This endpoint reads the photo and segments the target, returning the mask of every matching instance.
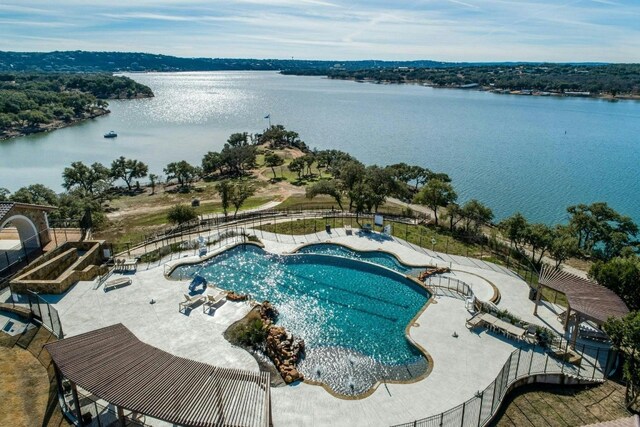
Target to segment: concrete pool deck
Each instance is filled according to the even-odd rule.
[[[436,296],[416,320],[417,325],[409,328],[410,337],[433,357],[433,369],[425,379],[409,384],[380,384],[369,397],[353,400],[336,398],[321,387],[304,383],[271,389],[273,424],[278,425],[332,426],[387,425],[407,422],[451,409],[469,399],[492,382],[512,352],[525,344],[483,331],[468,331],[464,322],[470,317],[463,300],[442,296]],[[95,282],[79,282],[63,295],[43,295],[58,311],[67,337],[121,322],[141,340],[176,355],[222,367],[258,371],[258,364],[249,353],[228,343],[222,335],[228,326],[245,315],[250,307],[248,303],[223,302],[209,316],[198,305],[186,315],[178,311],[178,304],[188,292],[189,281],[166,280],[165,273],[176,263],[199,260],[197,256],[189,255],[170,262],[141,266],[135,274],[126,275],[132,279],[132,285],[105,292],[102,287],[94,291]],[[469,284],[480,299],[494,293],[491,284],[499,289],[501,296],[498,306],[528,321],[560,329],[561,325],[552,307],[540,306],[538,317],[532,315],[534,303],[528,299],[528,287],[523,280],[496,267],[485,267],[483,262],[450,263],[453,270],[450,275]],[[304,243],[321,242],[341,243],[359,250],[382,250],[393,253],[406,264],[423,265],[444,261],[440,254],[419,252],[395,239],[382,239],[370,234],[345,235],[344,230],[334,230],[330,235],[324,232],[306,236],[277,236],[270,233],[252,232],[262,239],[266,250],[276,253],[290,253]]]

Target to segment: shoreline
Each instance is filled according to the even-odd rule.
[[[0,143],[13,139],[36,134],[52,132],[56,130],[61,129],[79,124],[89,120],[104,116],[112,112],[107,107],[103,109],[97,108],[89,113],[85,113],[84,117],[77,117],[69,121],[55,120],[49,123],[35,127],[31,126],[17,127],[10,128],[0,133]],[[127,100],[153,98],[155,96],[138,93],[134,96],[130,97],[119,97],[109,98],[109,100]]]
[[[561,92],[550,92],[530,89],[524,90],[519,90],[503,89],[480,85],[468,87],[456,86],[441,86],[421,81],[414,80],[398,82],[386,81],[382,81],[371,79],[341,78],[337,77],[332,77],[325,75],[324,77],[331,80],[335,80],[350,81],[358,83],[365,83],[385,85],[414,85],[438,89],[451,89],[484,92],[500,95],[539,96],[540,97],[573,98],[579,98],[605,100],[610,102],[625,101],[640,101],[640,94],[636,95],[632,94],[621,94],[614,96],[610,94],[593,94],[586,92],[578,91],[559,93]]]
[[[97,118],[108,114],[112,111],[105,109],[100,111],[91,113],[85,117],[79,118],[75,118],[68,122],[60,120],[56,120],[50,123],[36,127],[11,128],[3,134],[0,134],[0,143],[16,138],[43,133],[48,133],[60,129],[73,126],[84,122],[88,120]]]

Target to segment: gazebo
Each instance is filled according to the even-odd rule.
[[[53,360],[59,392],[64,396],[63,380],[68,380],[72,397],[72,410],[80,426],[84,425],[79,387],[114,407],[121,426],[127,424],[124,414],[125,410],[182,426],[216,427],[221,426],[248,426],[265,427],[270,425],[270,382],[268,373],[215,367],[207,364],[176,356],[142,342],[122,324],[117,324],[45,345]]]
[[[630,311],[618,295],[609,289],[595,282],[559,269],[549,267],[545,265],[542,269],[539,280],[534,311],[534,315],[537,315],[537,311],[542,295],[543,288],[548,288],[565,295],[567,300],[567,308],[564,314],[564,320],[563,324],[565,332],[569,330],[571,317],[573,317],[573,329],[571,339],[571,344],[574,348],[577,339],[579,326],[583,321],[592,321],[600,328],[611,317],[622,317]]]

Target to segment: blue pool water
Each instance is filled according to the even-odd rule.
[[[201,276],[225,289],[250,294],[255,300],[270,300],[280,312],[277,323],[305,340],[307,347],[306,356],[299,366],[306,378],[325,383],[338,393],[357,394],[364,392],[380,380],[407,380],[423,374],[427,368],[426,358],[405,338],[405,328],[430,297],[429,293],[401,275],[375,265],[346,258],[326,255],[306,254],[279,256],[268,253],[252,245],[243,245],[229,250],[201,264],[177,267],[170,275],[175,278]]]
[[[299,249],[296,253],[305,254],[312,254],[329,255],[345,257],[357,260],[366,261],[386,267],[403,274],[408,275],[425,269],[423,268],[418,268],[406,265],[400,262],[395,256],[379,251],[357,251],[338,244],[328,244],[323,243],[319,244],[314,244],[305,246]]]

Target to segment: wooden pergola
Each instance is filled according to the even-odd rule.
[[[600,327],[611,317],[619,318],[625,316],[629,311],[625,303],[611,290],[595,282],[559,269],[549,267],[544,264],[539,279],[534,312],[535,316],[541,299],[543,288],[548,288],[565,295],[567,300],[567,309],[564,315],[563,325],[565,332],[569,330],[572,313],[574,314],[573,330],[571,338],[571,346],[575,348],[580,323],[590,320]]]
[[[205,427],[234,426],[246,426],[265,427],[270,425],[270,387],[269,374],[265,372],[254,372],[218,367],[176,356],[142,342],[122,324],[118,324],[45,345],[53,361],[60,393],[62,390],[62,379],[66,378],[70,382],[75,414],[80,426],[84,426],[78,394],[78,387],[115,406],[120,424],[126,425],[124,410],[142,414],[177,425]]]

